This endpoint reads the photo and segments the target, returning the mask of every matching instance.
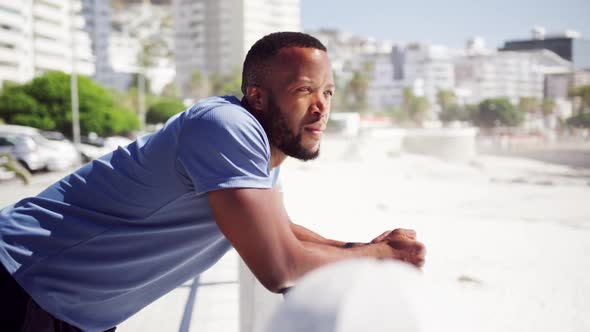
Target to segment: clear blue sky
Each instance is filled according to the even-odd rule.
[[[469,37],[477,35],[485,38],[488,47],[493,48],[503,45],[504,40],[530,38],[532,27],[537,25],[545,27],[548,33],[559,32],[569,29],[582,33],[584,39],[590,40],[590,0],[463,0],[407,0],[403,1],[389,0],[300,0],[303,29],[334,28],[363,36],[387,39],[395,42],[426,41],[456,47],[463,47]]]

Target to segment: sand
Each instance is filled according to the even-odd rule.
[[[523,159],[481,156],[468,163],[450,162],[424,156],[403,154],[392,158],[374,154],[361,160],[345,161],[335,158],[306,163],[290,161],[284,167],[283,175],[286,203],[292,220],[316,230],[325,236],[351,241],[367,241],[384,230],[401,227],[414,229],[429,251],[423,275],[440,288],[445,309],[456,318],[457,325],[441,328],[441,332],[450,328],[456,331],[590,331],[590,202],[590,175],[588,171]]]
[[[451,328],[441,326],[440,331],[590,331],[590,171],[515,158],[481,156],[468,163],[451,162],[423,156],[402,154],[392,158],[378,152],[363,154],[363,159],[328,157],[306,163],[288,160],[282,170],[285,200],[290,216],[294,221],[317,231],[327,237],[351,241],[367,241],[384,230],[402,227],[415,229],[429,251],[423,274],[440,289],[436,296],[443,294],[441,309],[449,312]],[[178,330],[187,331],[237,331],[239,325],[236,253],[232,251],[215,267],[201,277],[200,286],[194,301],[190,302],[191,283],[180,287],[121,325],[120,331]],[[58,173],[35,176],[33,186],[25,187],[17,182],[0,183],[0,202],[3,206],[27,195],[34,194],[63,175]]]

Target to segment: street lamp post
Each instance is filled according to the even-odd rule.
[[[75,23],[75,2],[78,0],[70,0],[71,10],[71,25],[72,63],[71,78],[70,82],[71,88],[71,100],[72,122],[73,140],[76,148],[79,148],[80,142],[79,106],[78,93],[78,88],[76,68],[76,43],[75,36],[76,32]]]
[[[146,118],[145,101],[145,93],[146,85],[144,73],[145,73],[145,67],[142,66],[138,73],[138,114],[140,125],[140,130],[141,132],[145,131]]]

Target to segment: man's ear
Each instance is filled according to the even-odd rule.
[[[246,98],[250,107],[254,110],[259,111],[264,111],[267,107],[267,96],[266,92],[262,87],[254,85],[249,85],[246,90]]]

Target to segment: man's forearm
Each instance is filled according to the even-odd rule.
[[[300,225],[291,222],[290,226],[292,231],[298,240],[306,242],[327,245],[342,248],[347,248],[361,246],[365,244],[353,242],[347,242],[329,239],[325,238],[322,236]]]

